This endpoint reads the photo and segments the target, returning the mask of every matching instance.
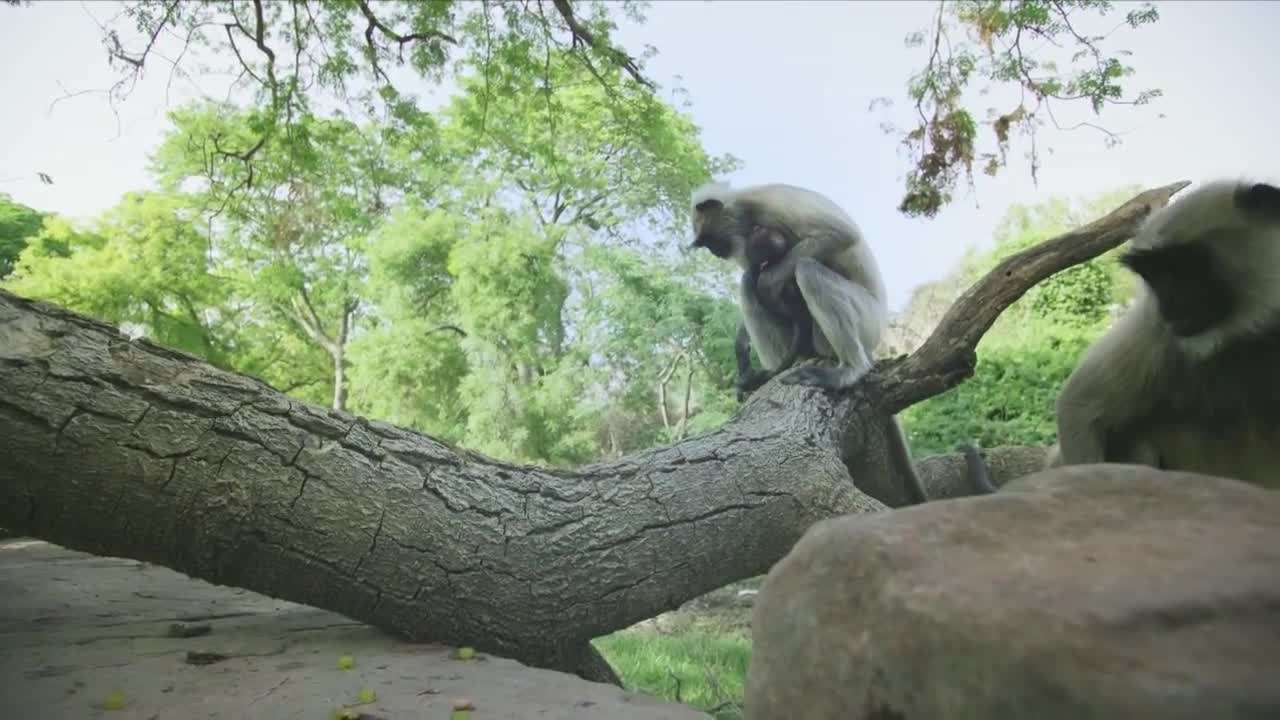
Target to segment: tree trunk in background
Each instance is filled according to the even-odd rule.
[[[332,356],[334,364],[334,388],[332,409],[339,411],[345,411],[348,397],[348,389],[346,379],[347,364],[345,360],[345,347],[340,347]]]
[[[55,307],[0,292],[0,527],[79,550],[157,563],[205,580],[334,611],[415,639],[466,645],[542,667],[576,672],[589,679],[617,679],[588,640],[658,614],[725,584],[766,572],[813,522],[839,514],[880,511],[903,501],[902,483],[883,448],[887,416],[963,381],[972,371],[974,346],[1001,311],[1039,280],[1120,244],[1147,214],[1186,183],[1146,192],[1100,221],[1007,259],[965,293],[915,355],[878,365],[856,389],[839,395],[770,382],[753,396],[735,418],[716,432],[576,470],[554,471],[502,463],[390,425],[294,401],[255,380],[216,369],[196,358],[123,336],[116,329]],[[949,474],[946,461],[925,474],[929,489],[941,496],[969,494],[963,472]],[[995,462],[997,483],[1007,479],[1005,466]]]

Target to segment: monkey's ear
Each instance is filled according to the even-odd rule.
[[[1235,193],[1235,200],[1236,206],[1246,213],[1272,221],[1280,222],[1280,188],[1266,183],[1257,183],[1240,186]]]
[[[691,203],[696,211],[723,209],[726,200],[732,198],[733,192],[727,183],[715,182],[710,182],[692,191]]]

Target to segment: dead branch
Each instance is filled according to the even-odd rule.
[[[976,360],[975,347],[1002,312],[1035,285],[1056,273],[1099,256],[1130,238],[1150,212],[1166,205],[1174,194],[1189,185],[1190,181],[1181,181],[1143,192],[1100,219],[1006,258],[958,298],[923,345],[908,357],[882,362],[866,380],[884,412],[894,414],[921,401],[950,389],[972,375]]]

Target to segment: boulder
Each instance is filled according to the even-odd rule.
[[[1280,493],[1228,479],[1125,465],[1091,465],[1053,469],[1016,480],[994,495],[942,501],[871,515],[846,516],[818,523],[772,568],[757,598],[753,616],[754,644],[745,697],[747,720],[897,718],[906,720],[1028,718],[1048,720],[1280,718]]]

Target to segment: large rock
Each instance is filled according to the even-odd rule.
[[[938,502],[874,515],[848,516],[819,523],[771,570],[758,597],[753,618],[754,649],[746,690],[746,718],[957,720],[1019,718],[1078,720],[1280,718],[1280,494],[1232,480],[1119,465],[1059,468],[1017,480],[995,495]]]

